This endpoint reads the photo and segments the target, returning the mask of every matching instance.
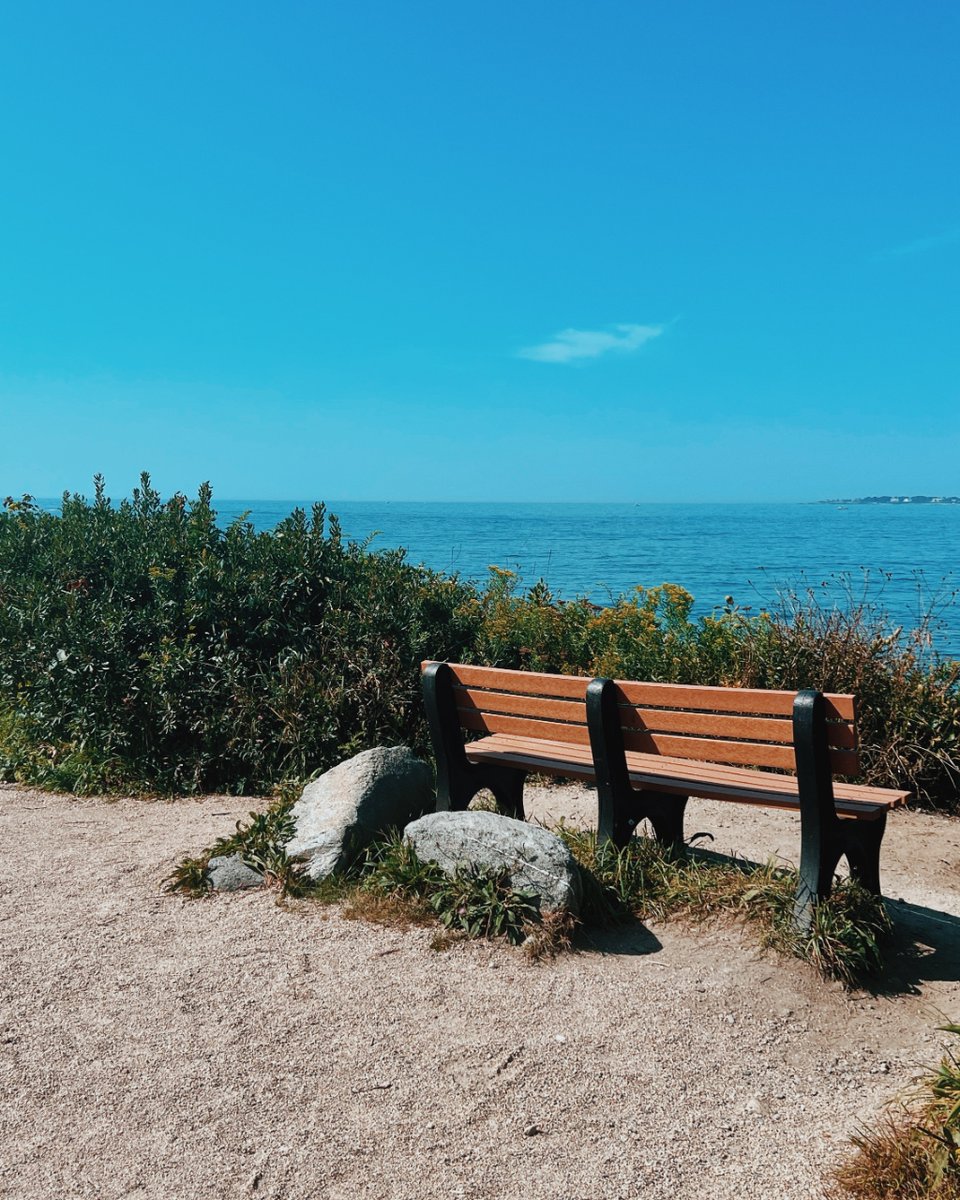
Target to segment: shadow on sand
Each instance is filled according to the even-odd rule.
[[[960,917],[901,900],[886,899],[885,904],[894,925],[893,936],[885,951],[886,967],[881,977],[870,982],[866,989],[877,995],[917,994],[924,982],[960,982]]]

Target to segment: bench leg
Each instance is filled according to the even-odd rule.
[[[626,846],[633,834],[637,822],[634,812],[636,794],[630,785],[625,756],[616,688],[611,680],[600,678],[591,681],[587,688],[586,699],[587,718],[598,797],[597,837],[600,844],[612,844],[619,850]]]
[[[794,905],[794,924],[804,934],[811,928],[816,905],[830,893],[836,867],[843,850],[839,820],[836,816],[823,694],[813,689],[798,692],[793,708],[793,727],[801,821],[800,877]]]
[[[886,824],[886,813],[874,820],[839,821],[841,829],[842,851],[849,864],[852,878],[868,891],[878,896],[881,894],[879,874],[879,855]]]
[[[794,905],[794,923],[801,932],[808,932],[813,922],[813,916],[816,905],[830,894],[833,880],[842,851],[838,834],[833,822],[825,823],[827,828],[804,820],[804,814],[801,814],[801,855],[799,873],[800,877]]]
[[[598,810],[597,837],[600,844],[611,844],[618,850],[622,849],[628,844],[634,833],[638,821],[631,813],[633,795],[621,796],[607,784],[602,783],[598,780],[597,788],[598,796]]]
[[[523,793],[526,774],[524,770],[486,764],[472,764],[468,762],[452,770],[438,771],[437,792],[437,811],[460,811],[466,809],[477,792],[487,789],[493,793],[500,813],[520,820],[524,819]]]
[[[523,794],[526,772],[521,769],[488,766],[479,770],[478,777],[481,781],[479,787],[487,787],[494,794],[500,814],[519,820],[525,820]]]
[[[650,820],[657,842],[678,852],[684,851],[684,815],[688,797],[649,791],[634,792],[635,804],[634,812],[637,822],[645,818]]]
[[[523,820],[523,788],[526,771],[489,764],[472,764],[467,759],[452,687],[452,674],[448,664],[432,663],[425,669],[422,680],[425,709],[436,761],[437,773],[437,811],[465,810],[475,794],[486,787],[493,793],[501,812]]]
[[[886,824],[886,814],[874,820],[841,820],[836,818],[818,831],[820,837],[813,837],[807,828],[802,833],[800,880],[794,910],[794,921],[803,932],[811,927],[815,905],[829,896],[840,857],[846,857],[852,879],[874,895],[880,896],[879,857]]]

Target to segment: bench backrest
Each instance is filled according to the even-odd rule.
[[[589,746],[590,742],[586,713],[586,691],[590,678],[558,675],[449,663],[457,714],[462,729],[482,733],[504,733]]]
[[[792,716],[796,692],[623,681],[616,681],[625,750],[716,763],[795,771]],[[586,709],[587,678],[449,663],[460,728],[477,733],[502,733],[590,746]],[[830,694],[824,696],[832,773],[854,776],[859,772],[854,696]]]
[[[797,692],[787,691],[616,681],[625,749],[635,751],[733,765],[795,770],[793,708]],[[827,732],[833,774],[855,776],[859,771],[857,744],[855,699],[852,695],[824,694]]]

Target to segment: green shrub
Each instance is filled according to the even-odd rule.
[[[58,517],[44,512],[30,501],[8,502],[0,519],[0,769],[7,777],[71,790],[264,791],[286,778],[303,778],[377,742],[425,743],[417,664],[424,656],[462,657],[475,640],[478,619],[471,591],[456,581],[407,564],[402,551],[375,552],[343,540],[338,523],[318,504],[309,516],[298,510],[269,533],[258,533],[242,518],[225,530],[217,527],[208,486],[190,503],[178,495],[163,503],[146,476],[131,500],[111,505],[98,478],[93,503],[66,495]]]

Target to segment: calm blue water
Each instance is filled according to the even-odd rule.
[[[739,605],[754,610],[775,605],[779,588],[812,586],[829,602],[843,603],[845,586],[887,611],[896,622],[912,629],[932,606],[935,645],[941,653],[960,658],[960,605],[952,596],[959,585],[960,506],[928,505],[836,506],[801,504],[502,504],[331,501],[327,509],[339,516],[346,536],[362,540],[375,533],[374,547],[406,547],[410,560],[481,582],[492,563],[518,572],[525,584],[543,578],[560,597],[586,595],[600,604],[639,585],[678,582],[695,595],[698,613],[709,612],[731,594]],[[214,501],[223,523],[245,513],[257,529],[271,529],[295,507],[294,502]]]

